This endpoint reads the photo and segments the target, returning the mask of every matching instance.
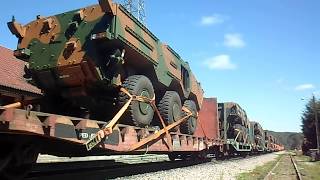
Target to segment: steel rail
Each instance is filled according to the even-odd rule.
[[[84,179],[90,179],[94,180],[101,179],[113,179],[113,178],[129,176],[139,174],[179,168],[201,164],[209,161],[194,160],[186,161],[181,161],[163,161],[143,163],[127,163],[106,161],[104,162],[98,161],[84,162],[54,163],[44,164],[38,165],[39,167],[34,168],[32,172],[24,179],[29,180],[40,180],[73,179],[77,178]]]
[[[294,159],[291,154],[289,155],[292,163],[295,169],[295,170],[297,177],[298,180],[302,180],[302,177],[296,164],[294,160]]]
[[[296,175],[297,180],[302,180],[302,177],[294,160],[294,159],[291,154],[289,154],[290,160],[290,161],[292,164],[294,168]],[[277,162],[275,165],[268,173],[265,177],[264,180],[268,180],[273,178],[271,178],[273,172],[278,166],[281,161],[285,155],[283,155]]]
[[[90,179],[94,180],[101,179],[110,179],[140,174],[172,169],[185,167],[192,166],[200,164],[204,164],[210,162],[218,164],[224,162],[209,158],[204,160],[198,159],[192,159],[192,158],[185,160],[170,161],[162,157],[155,160],[156,155],[138,155],[135,157],[124,157],[106,160],[86,161],[57,162],[51,163],[37,163],[30,174],[24,179],[29,180],[40,180],[73,179],[79,178],[82,179]],[[240,160],[244,158],[239,156],[230,157],[224,161],[234,161]],[[260,155],[256,154],[245,158],[246,159],[253,158]]]

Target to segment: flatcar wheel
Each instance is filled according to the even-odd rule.
[[[178,158],[177,154],[172,152],[173,153],[169,153],[168,156],[168,157],[170,161],[174,161]]]
[[[13,156],[13,151],[12,144],[6,143],[2,143],[2,144],[4,148],[2,148],[0,155],[0,171],[1,173],[6,166],[7,168],[7,166],[11,160]]]
[[[185,122],[181,124],[180,129],[181,132],[184,133],[188,134],[193,135],[196,129],[197,125],[197,116],[196,118],[197,110],[196,105],[194,101],[190,100],[186,100],[184,103],[184,107],[188,108],[192,113],[193,115],[188,118]],[[184,117],[186,114],[187,113],[184,113]]]
[[[173,91],[167,91],[163,97],[160,101],[158,105],[159,111],[163,119],[167,124],[171,124],[177,121],[181,118],[181,109],[182,109],[180,96],[179,95],[177,92]],[[172,131],[176,131],[180,128],[178,127],[176,127],[172,129]]]
[[[224,153],[220,151],[216,151],[215,154],[217,160],[224,160],[225,158],[225,157]]]
[[[248,154],[247,152],[242,152],[244,153],[240,153],[240,156],[244,158],[245,158],[249,155]]]
[[[151,105],[145,102],[132,101],[128,109],[125,113],[122,118],[125,123],[134,124],[137,126],[142,127],[149,126],[153,118],[154,112],[154,111]],[[154,97],[154,91],[153,86],[151,82],[146,76],[140,75],[132,75],[127,78],[123,83],[123,87],[127,89],[131,95],[143,96],[151,99],[152,98]],[[125,104],[129,97],[123,93],[121,91],[119,98],[120,104],[121,106]]]
[[[3,180],[17,180],[22,179],[29,173],[31,169],[33,164],[37,161],[38,153],[33,145],[27,144],[23,144],[25,145],[16,145],[12,148],[12,152],[9,154],[9,158],[6,164],[2,166],[2,168],[0,171],[0,179]]]
[[[207,158],[207,151],[203,150],[201,151],[197,154],[197,158],[200,160],[206,160]]]

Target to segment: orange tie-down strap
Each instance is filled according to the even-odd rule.
[[[15,103],[14,103],[3,106],[3,108],[7,109],[10,108],[17,108],[21,107],[22,103],[21,105],[21,102],[17,102]]]
[[[163,134],[166,133],[167,139],[169,143],[167,144],[169,148],[170,151],[172,151],[171,137],[169,131],[169,130],[185,121],[188,118],[192,115],[191,111],[184,107],[183,106],[182,110],[188,113],[187,115],[174,123],[173,123],[168,126],[166,126],[155,104],[155,97],[152,99],[147,98],[147,97],[131,95],[124,87],[119,90],[126,94],[129,98],[129,99],[106,126],[102,129],[97,132],[95,136],[89,139],[85,144],[88,151],[95,147],[96,145],[100,143],[102,139],[111,134],[115,125],[116,124],[127,109],[132,101],[134,100],[142,102],[150,103],[150,104],[155,111],[160,120],[163,127],[164,128],[160,130],[137,143],[130,148],[130,151],[136,150],[138,148],[159,137]]]

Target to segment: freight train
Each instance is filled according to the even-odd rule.
[[[163,43],[123,7],[108,0],[99,0],[99,4],[48,17],[37,16],[35,20],[23,26],[13,19],[8,25],[10,30],[19,40],[14,55],[21,60],[26,61],[25,72],[29,82],[39,87],[44,95],[37,103],[37,111],[32,111],[32,104],[18,110],[19,102],[0,107],[0,140],[2,147],[0,173],[1,179],[16,178],[19,174],[23,176],[35,162],[39,153],[60,156],[75,156],[152,153],[167,154],[171,160],[197,158],[207,158],[209,154],[218,158],[233,156],[244,156],[257,153],[283,150],[283,146],[273,137],[266,133],[258,122],[250,122],[246,112],[239,104],[232,102],[218,103],[216,98],[203,98],[203,90],[190,69],[189,65],[169,46]]]

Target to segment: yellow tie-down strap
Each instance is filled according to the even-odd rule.
[[[12,108],[18,108],[22,106],[21,102],[17,102],[15,103],[14,103],[3,106],[3,108],[7,109]]]
[[[120,118],[124,113],[126,111],[130,104],[133,99],[133,96],[124,88],[120,88],[120,91],[126,94],[129,98],[129,99],[124,105],[117,113],[107,125],[102,128],[104,129],[99,130],[96,134],[85,143],[86,147],[86,148],[88,151],[92,149],[94,147],[101,142],[102,139],[109,135],[113,132],[114,125],[117,123]]]
[[[102,139],[111,134],[112,134],[114,128],[116,123],[118,122],[120,118],[128,108],[133,99],[134,100],[150,103],[156,98],[151,99],[141,96],[135,96],[130,94],[124,87],[120,88],[120,91],[126,94],[129,98],[127,102],[124,105],[117,113],[112,119],[109,123],[96,133],[96,135],[89,139],[85,144],[88,151],[92,149],[94,147],[99,143],[100,143]]]
[[[179,120],[167,126],[165,124],[155,104],[155,97],[152,99],[147,98],[147,97],[131,95],[124,87],[119,90],[126,94],[129,98],[129,99],[106,126],[102,129],[97,132],[96,135],[89,139],[85,144],[87,150],[89,151],[102,141],[102,139],[111,134],[112,133],[116,123],[118,122],[120,118],[128,108],[131,102],[134,100],[142,102],[150,103],[153,108],[158,116],[160,120],[163,127],[164,128],[142,140],[136,144],[133,145],[130,149],[130,151],[136,150],[138,148],[159,137],[163,134],[166,133],[168,141],[169,142],[171,142],[171,137],[169,133],[169,130],[182,123],[183,122],[192,115],[191,111],[185,107],[182,108],[183,111],[187,112],[187,115]],[[172,144],[168,143],[169,150],[172,151]]]
[[[187,115],[183,117],[175,122],[167,126],[163,126],[163,129],[162,129],[151,135],[146,138],[143,139],[139,142],[133,145],[130,149],[130,151],[133,151],[154,140],[158,138],[165,133],[166,133],[167,137],[167,142],[169,147],[169,151],[172,151],[171,137],[169,133],[169,129],[170,130],[175,127],[182,123],[191,116],[192,116],[192,112],[188,109],[186,107],[182,107],[182,110],[188,113],[187,114]],[[156,111],[158,111],[157,108]],[[163,119],[161,118],[160,118],[161,120]]]

